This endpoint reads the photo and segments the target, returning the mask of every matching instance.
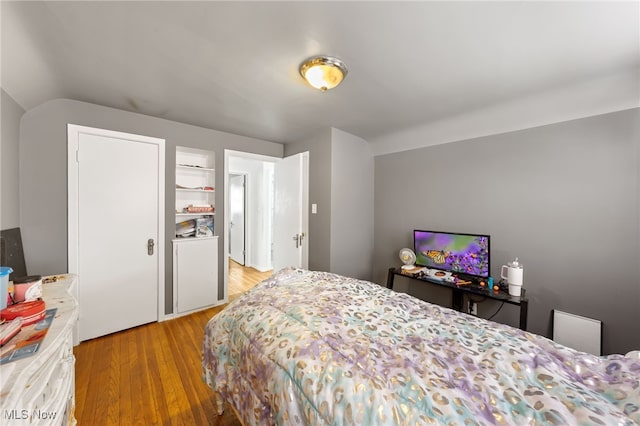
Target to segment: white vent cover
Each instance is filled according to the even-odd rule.
[[[601,321],[557,310],[553,310],[553,340],[558,343],[577,350],[601,356],[602,326]]]

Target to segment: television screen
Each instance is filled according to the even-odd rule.
[[[490,266],[489,255],[490,247],[489,242],[491,238],[487,235],[480,235],[414,230],[414,249],[416,256],[416,264],[422,266],[478,277],[488,278],[490,274]]]

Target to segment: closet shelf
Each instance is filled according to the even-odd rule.
[[[176,216],[215,216],[215,212],[209,212],[191,213],[178,212],[177,211]]]
[[[214,190],[195,189],[185,188],[176,188],[176,191],[179,192],[196,192],[213,193],[216,191]]]
[[[215,170],[216,169],[197,166],[182,164],[177,164],[176,167],[178,169],[187,169],[192,170],[205,171],[214,172]]]

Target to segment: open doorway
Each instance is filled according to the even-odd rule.
[[[225,150],[225,185],[224,190],[225,202],[224,231],[227,243],[225,254],[225,279],[229,300],[232,300],[272,273],[272,252],[274,185],[273,176],[274,164],[280,158],[241,152]]]
[[[274,163],[277,159],[270,160],[270,157],[256,158],[236,154],[228,157],[228,171],[226,175],[226,183],[227,211],[225,217],[227,239],[229,243],[229,256],[239,264],[264,272],[273,268],[271,248],[272,242],[272,235],[274,191]]]
[[[285,188],[276,188],[276,174],[282,164],[289,163],[285,159],[236,151],[225,150],[224,190],[225,206],[223,232],[228,241],[224,259],[225,275],[225,288],[229,297],[234,290],[231,287],[230,275],[237,276],[239,269],[248,273],[252,271],[272,273],[275,263],[307,268],[308,262],[308,185],[308,153],[295,155],[305,157],[294,162],[305,166],[289,180],[299,181],[299,185],[293,185],[300,190],[299,201],[293,202],[294,197],[284,192]],[[305,220],[299,220],[300,226],[294,231],[288,230],[280,233],[288,232],[282,243],[274,238],[274,229],[283,229],[279,224],[284,221],[291,222],[291,218],[285,218],[275,207],[277,203],[289,205],[288,212],[296,211]],[[299,257],[305,261],[296,263],[291,260],[282,260],[287,253],[288,244],[305,254]],[[240,195],[241,180],[239,176],[244,176],[244,195]],[[238,231],[240,226],[243,221],[243,239]],[[239,206],[244,198],[244,207],[241,214]],[[282,262],[274,262],[275,257]],[[239,249],[244,244],[244,250]]]

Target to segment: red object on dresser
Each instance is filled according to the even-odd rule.
[[[37,301],[25,302],[16,304],[9,306],[0,312],[0,318],[10,321],[18,317],[22,317],[23,321],[22,325],[23,327],[39,321],[44,318],[46,309],[45,308],[45,303],[42,299]]]

